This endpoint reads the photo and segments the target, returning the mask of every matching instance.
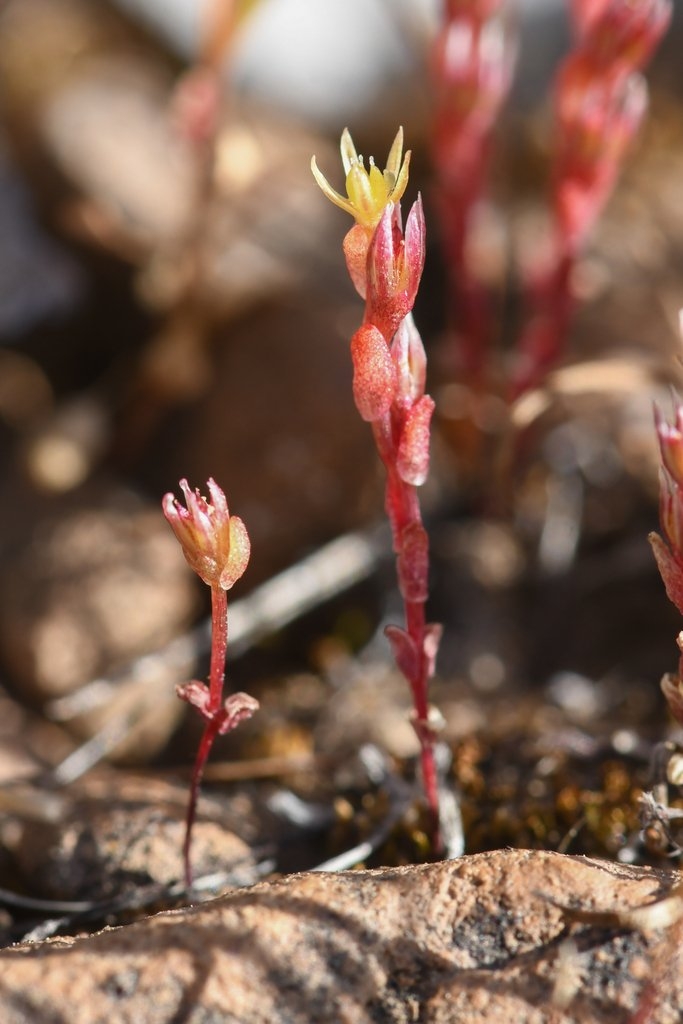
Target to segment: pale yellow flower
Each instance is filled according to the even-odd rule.
[[[369,158],[369,170],[365,168],[362,156],[358,156],[348,129],[344,129],[341,138],[340,150],[346,178],[345,182],[347,195],[343,196],[333,188],[318,168],[315,157],[311,160],[311,169],[316,181],[323,192],[333,203],[355,218],[357,223],[368,229],[374,229],[388,204],[398,202],[404,194],[408,181],[410,157],[409,150],[402,159],[403,141],[403,128],[399,129],[390,150],[383,173],[375,164],[373,158]]]

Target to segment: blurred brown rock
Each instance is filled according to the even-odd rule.
[[[160,513],[121,488],[102,486],[81,491],[47,505],[41,517],[30,519],[28,510],[23,524],[29,538],[7,555],[0,574],[0,651],[22,693],[41,703],[69,694],[86,683],[168,643],[186,627],[196,609],[197,593],[192,575],[173,536]],[[134,685],[120,687],[109,699],[80,717],[75,731],[89,736],[113,716],[141,724],[135,735],[128,735],[133,756],[148,758],[166,739],[181,713],[172,684],[184,681],[192,671],[191,657],[188,663],[178,665],[175,679],[170,665],[131,676]]]
[[[30,881],[32,891],[56,900],[103,900],[133,896],[140,887],[155,884],[167,887],[183,878],[183,845],[188,786],[116,771],[95,776],[57,794],[63,812],[52,820],[23,820],[11,852],[24,878]],[[192,859],[195,878],[214,873],[225,873],[237,885],[256,880],[253,857],[247,844],[226,827],[225,816],[216,802],[203,798],[193,832]]]

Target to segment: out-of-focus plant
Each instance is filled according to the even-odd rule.
[[[250,556],[250,544],[245,525],[240,518],[229,514],[225,493],[211,478],[208,482],[210,501],[203,497],[198,490],[192,491],[184,479],[179,482],[185,499],[185,507],[170,492],[163,497],[163,512],[181,545],[188,564],[211,589],[212,609],[211,650],[209,684],[194,680],[177,688],[177,695],[196,709],[205,722],[193,769],[183,852],[186,885],[190,887],[192,883],[190,847],[199,789],[205,765],[216,737],[229,732],[258,709],[258,701],[245,693],[239,692],[224,698],[223,693],[228,634],[228,615],[227,592],[244,573]]]
[[[196,147],[200,159],[203,151],[207,163],[212,164],[221,104],[221,75],[223,65],[232,48],[237,29],[261,0],[210,0],[203,17],[198,55],[194,66],[183,75],[176,86],[172,104],[176,125],[180,133]],[[209,166],[204,173],[210,173],[213,167]]]
[[[575,36],[574,47],[559,69],[554,90],[553,111],[555,128],[550,177],[554,235],[549,257],[523,281],[527,321],[515,346],[503,392],[511,401],[538,385],[563,353],[573,305],[570,277],[578,254],[613,189],[628,146],[637,132],[647,108],[647,87],[640,74],[665,32],[671,17],[672,0],[568,0]],[[484,193],[494,124],[510,85],[515,49],[503,25],[504,0],[446,0],[443,26],[434,43],[432,65],[436,102],[433,149],[445,259],[456,313],[455,332],[466,385],[477,391],[483,385],[495,392],[501,374],[492,352],[490,319],[484,293],[467,260],[475,207]]]
[[[447,275],[449,312],[452,327],[458,340],[457,355],[467,381],[475,388],[482,382],[492,340],[491,312],[486,291],[471,264],[470,251],[471,235],[477,209],[485,194],[492,149],[492,136],[496,121],[509,90],[515,62],[515,47],[501,17],[504,0],[446,0],[442,24],[433,45],[431,63],[434,98],[434,118],[432,142],[436,200]]]
[[[657,408],[654,412],[661,457],[660,478],[660,521],[663,537],[653,532],[649,538],[668,597],[683,616],[683,405],[676,403],[673,423],[668,422]],[[683,632],[679,632],[677,642],[681,653],[677,673],[669,673],[664,676],[661,686],[671,711],[678,722],[683,726]]]
[[[540,383],[548,370],[562,355],[572,309],[571,275],[577,256],[613,189],[628,148],[639,129],[648,106],[648,89],[641,73],[669,25],[672,9],[671,0],[571,0],[570,5],[576,41],[573,50],[562,64],[557,77],[554,98],[555,138],[551,175],[555,235],[552,261],[528,286],[530,317],[519,344],[511,385],[512,398]]]
[[[325,196],[356,219],[343,244],[349,276],[365,304],[364,321],[351,340],[354,400],[362,418],[371,424],[376,446],[386,472],[385,506],[391,525],[399,585],[405,607],[405,628],[391,625],[385,629],[399,667],[410,686],[414,703],[413,724],[420,744],[423,785],[433,821],[436,848],[440,847],[438,783],[434,755],[435,725],[439,716],[428,704],[428,684],[433,671],[442,627],[426,622],[425,605],[428,595],[428,538],[422,522],[417,488],[425,482],[429,467],[430,422],[435,403],[425,392],[426,356],[412,313],[425,259],[425,227],[421,198],[413,204],[403,229],[400,202],[407,184],[410,152],[402,158],[403,132],[398,131],[383,172],[370,159],[368,170],[357,152],[347,129],[341,137],[341,154],[346,180],[346,196],[333,189],[312,160],[312,171]]]
[[[194,64],[179,77],[169,101],[169,121],[190,158],[192,192],[184,224],[171,242],[165,241],[154,253],[140,281],[141,292],[152,306],[166,314],[158,334],[150,343],[143,362],[141,384],[144,394],[143,411],[134,425],[135,432],[148,431],[166,406],[196,399],[208,386],[211,370],[207,354],[214,324],[211,303],[207,301],[205,283],[209,274],[209,239],[211,234],[220,156],[221,134],[229,104],[225,71],[240,29],[260,0],[208,0],[202,10],[198,51]]]

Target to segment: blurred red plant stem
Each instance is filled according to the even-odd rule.
[[[639,72],[647,63],[669,24],[672,8],[670,0],[572,0],[571,11],[577,43],[559,68],[554,94],[555,139],[552,161],[552,201],[556,238],[554,263],[541,279],[546,282],[540,287],[528,286],[529,317],[519,342],[510,387],[511,400],[542,383],[549,369],[563,354],[572,311],[571,276],[578,254],[612,192],[628,148],[641,126],[648,104],[647,86]]]
[[[493,329],[491,311],[486,289],[471,264],[468,247],[475,212],[485,193],[491,157],[491,138],[495,123],[510,86],[515,54],[499,15],[504,0],[446,0],[442,25],[432,48],[431,63],[435,102],[432,149],[435,172],[435,193],[447,274],[451,327],[457,341],[457,359],[468,383],[477,390],[485,386]]]
[[[558,253],[554,263],[539,280],[529,285],[527,292],[527,300],[532,310],[519,344],[519,351],[510,389],[510,400],[513,401],[542,381],[549,370],[561,358],[575,303],[571,287],[571,276],[575,263],[574,253],[565,248]]]

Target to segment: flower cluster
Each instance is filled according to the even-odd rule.
[[[654,412],[661,457],[660,482],[660,521],[664,538],[653,532],[649,538],[668,597],[683,616],[683,405],[676,405],[673,423],[669,423],[657,408]],[[674,716],[683,726],[683,631],[676,638],[681,653],[678,674],[667,674],[662,681],[662,688]]]
[[[427,693],[440,637],[440,627],[426,624],[424,607],[428,591],[428,538],[422,523],[416,488],[425,482],[429,467],[430,422],[435,404],[425,392],[426,356],[412,314],[425,260],[425,221],[420,197],[413,205],[403,227],[399,200],[407,187],[409,152],[402,161],[402,130],[395,137],[383,175],[370,160],[370,170],[366,171],[346,130],[342,136],[341,151],[346,178],[347,199],[331,188],[313,160],[312,171],[324,194],[356,220],[343,242],[349,275],[365,303],[365,318],[351,340],[354,400],[362,418],[372,424],[376,445],[386,471],[386,509],[391,522],[399,586],[405,605],[406,627],[390,626],[386,632],[398,664],[411,687],[414,703],[414,726],[421,745],[423,782],[435,827],[435,838],[438,844],[438,793],[433,749],[434,734]]]
[[[191,488],[183,478],[179,483],[185,499],[185,507],[170,492],[164,496],[162,504],[164,514],[179,541],[188,564],[211,589],[212,603],[212,629],[209,686],[196,679],[176,689],[177,695],[196,709],[205,723],[194,766],[187,814],[184,853],[186,884],[191,885],[190,843],[202,773],[215,738],[232,730],[242,721],[251,717],[259,706],[257,701],[246,693],[236,693],[223,698],[224,674],[228,634],[227,603],[226,593],[244,573],[250,556],[250,543],[246,528],[240,517],[230,516],[225,494],[212,478],[208,482],[210,501]]]

